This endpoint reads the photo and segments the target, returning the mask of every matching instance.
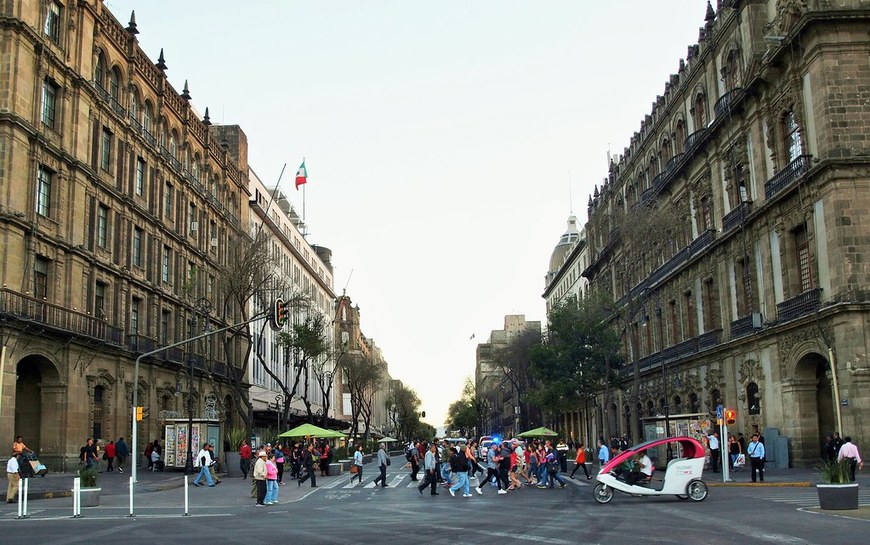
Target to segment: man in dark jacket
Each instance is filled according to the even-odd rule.
[[[124,439],[124,437],[120,437],[115,445],[116,449],[117,467],[119,472],[123,472],[123,466],[126,460],[129,455],[129,449]]]
[[[306,475],[298,480],[298,486],[310,478],[311,480],[311,487],[317,487],[316,482],[316,475],[314,469],[314,461],[315,459],[313,443],[309,443],[303,455],[302,464],[306,471]]]

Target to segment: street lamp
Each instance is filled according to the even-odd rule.
[[[282,426],[281,420],[282,416],[281,403],[284,399],[283,395],[279,393],[275,397],[275,404],[277,416],[278,431],[281,432]]]
[[[185,474],[193,474],[192,430],[193,421],[193,389],[194,367],[195,358],[192,352],[188,359],[189,364],[188,391],[188,397],[187,410],[188,414],[187,445],[187,453],[185,468]],[[191,337],[197,334],[198,317],[202,316],[203,328],[203,333],[208,333],[210,322],[209,318],[211,311],[211,304],[209,300],[205,298],[199,298],[194,302],[193,309],[193,314],[190,333]]]
[[[664,437],[670,436],[670,411],[669,386],[667,378],[667,368],[663,352],[664,348],[664,342],[662,316],[661,307],[657,303],[655,311],[658,323],[660,351],[659,354],[661,365],[661,370],[664,395],[664,404],[665,430]],[[666,447],[667,451],[667,460],[670,461],[673,457],[672,443],[668,442]]]

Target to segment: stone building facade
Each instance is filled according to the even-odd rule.
[[[660,420],[663,414],[700,413],[712,416],[718,403],[738,409],[736,432],[777,431],[787,439],[788,452],[776,451],[777,463],[808,464],[818,459],[824,434],[840,428],[862,445],[870,441],[870,339],[869,268],[866,259],[870,245],[870,124],[870,2],[863,0],[723,0],[709,7],[696,45],[692,45],[621,156],[612,161],[608,176],[590,199],[587,230],[590,264],[584,273],[594,288],[611,293],[621,309],[618,318],[629,363],[624,388],[607,407],[598,400],[597,427],[611,433],[635,430],[640,419]],[[634,235],[625,217],[630,213],[633,219],[671,216],[670,225],[649,230],[647,239]],[[639,395],[633,394],[633,362],[639,362]]]
[[[161,417],[171,414],[186,414],[188,396],[193,396],[194,416],[232,420],[230,379],[239,380],[236,371],[247,346],[218,339],[169,350],[147,360],[135,378],[132,365],[138,355],[180,340],[209,326],[214,331],[242,315],[217,289],[218,275],[227,260],[230,248],[248,237],[242,227],[249,225],[247,146],[244,134],[237,126],[215,127],[192,108],[187,83],[180,94],[168,83],[163,52],[155,65],[138,46],[135,19],[122,26],[100,0],[12,0],[0,6],[0,208],[0,343],[0,437],[22,435],[44,462],[57,469],[75,466],[79,448],[90,435],[107,441],[123,435],[130,441],[132,392],[135,387],[148,416],[140,425],[139,445],[162,435]],[[193,365],[193,381],[185,373]]]

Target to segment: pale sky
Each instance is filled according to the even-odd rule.
[[[306,213],[310,242],[332,248],[337,295],[344,289],[361,308],[362,331],[382,349],[392,375],[419,393],[429,423],[440,427],[450,403],[459,398],[465,378],[474,374],[476,345],[502,326],[505,314],[525,314],[527,319],[546,321],[543,290],[549,259],[570,214],[569,171],[574,213],[585,223],[587,196],[606,174],[607,149],[620,154],[691,43],[696,43],[706,6],[705,0],[486,0],[296,0],[292,1],[164,0],[111,0],[104,2],[124,25],[135,8],[141,48],[155,61],[164,47],[169,81],[179,92],[187,78],[195,107],[202,113],[208,106],[213,123],[239,124],[248,136],[250,165],[266,183],[274,183],[287,162],[282,186],[301,213],[303,193],[293,190],[293,176],[304,156],[308,170]]]

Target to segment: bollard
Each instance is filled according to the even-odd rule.
[[[30,478],[24,478],[23,481],[23,518],[27,518],[28,514],[28,504],[29,482]]]
[[[73,494],[73,518],[77,518],[81,517],[80,504],[80,497],[81,481],[80,477],[74,477]]]
[[[129,479],[129,513],[128,517],[134,517],[134,502],[133,498],[134,488],[134,478],[131,476]]]
[[[22,493],[23,491],[21,483],[19,479],[18,495],[17,499],[18,501],[18,505],[17,518],[20,519],[24,518],[23,515],[23,508]]]
[[[185,474],[184,481],[184,516],[189,516],[189,485],[188,487],[189,476]]]

